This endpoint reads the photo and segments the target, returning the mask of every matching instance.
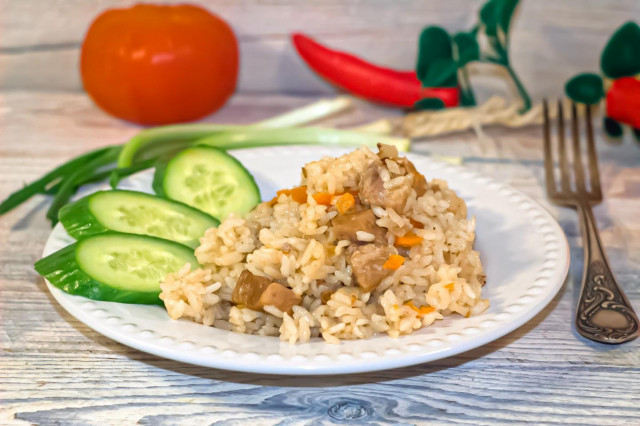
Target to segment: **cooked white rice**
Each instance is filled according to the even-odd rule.
[[[231,215],[217,227],[207,230],[195,252],[201,268],[191,271],[188,265],[176,273],[168,275],[161,285],[161,295],[170,316],[175,319],[182,317],[205,324],[238,332],[278,337],[290,343],[307,342],[313,337],[321,336],[327,343],[339,343],[341,339],[363,339],[378,333],[386,333],[392,337],[410,333],[450,315],[466,316],[479,314],[488,308],[489,302],[481,296],[484,274],[478,253],[472,249],[475,235],[475,220],[467,217],[466,205],[441,179],[428,181],[426,194],[418,197],[412,186],[412,178],[397,161],[387,158],[381,176],[385,188],[409,192],[402,211],[371,205],[379,226],[387,229],[388,244],[392,246],[396,237],[412,232],[424,240],[406,252],[404,263],[382,280],[373,292],[365,292],[356,284],[347,257],[348,240],[334,241],[331,221],[338,213],[334,207],[317,204],[312,195],[318,192],[338,194],[357,186],[364,170],[379,157],[365,147],[338,158],[326,158],[307,164],[301,185],[307,185],[307,203],[299,204],[286,194],[279,195],[274,203],[263,202],[244,218]],[[231,296],[237,279],[244,270],[285,285],[302,298],[302,302],[288,313],[283,313],[274,306],[264,306],[264,313],[231,303]],[[359,230],[356,238],[363,243],[373,241],[375,235]]]

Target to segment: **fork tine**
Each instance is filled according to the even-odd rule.
[[[560,99],[558,102],[558,147],[559,153],[560,173],[560,177],[561,187],[562,191],[566,192],[570,190],[569,178],[570,174],[567,158],[565,145],[564,126],[564,115],[562,102]]]
[[[584,168],[582,160],[578,122],[577,108],[576,104],[572,101],[571,115],[572,137],[574,172],[577,193],[585,193],[585,183]]]
[[[591,106],[586,104],[586,131],[587,139],[588,161],[589,172],[591,193],[593,198],[599,200],[602,198],[601,188],[599,176],[597,154],[595,149],[595,145],[593,131],[591,111]]]
[[[546,189],[551,199],[557,195],[554,173],[554,163],[552,153],[550,131],[550,125],[548,103],[546,99],[543,100],[544,132],[544,154],[545,176]]]

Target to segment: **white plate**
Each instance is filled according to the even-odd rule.
[[[508,186],[480,176],[464,168],[436,161],[425,156],[407,155],[429,179],[436,177],[447,180],[449,184],[467,203],[470,214],[476,216],[477,228],[475,247],[480,253],[487,275],[487,282],[482,295],[490,300],[491,306],[486,313],[471,318],[451,317],[409,335],[394,339],[384,335],[357,341],[345,341],[338,345],[327,344],[320,338],[304,344],[281,343],[277,337],[264,337],[239,334],[201,325],[184,320],[172,321],[161,307],[95,301],[67,294],[47,283],[54,297],[70,314],[98,332],[125,345],[162,357],[203,366],[257,373],[306,375],[352,373],[386,369],[422,363],[450,356],[478,347],[505,335],[529,321],[549,303],[561,287],[568,271],[569,249],[564,233],[547,211],[526,196]],[[291,146],[236,151],[232,153],[254,174],[264,199],[271,199],[277,189],[291,187],[298,183],[301,166],[325,155],[338,156],[349,150],[321,147],[305,147]],[[47,241],[43,255],[47,255],[73,242],[59,223]],[[148,171],[131,177],[120,186],[151,193],[152,172]]]

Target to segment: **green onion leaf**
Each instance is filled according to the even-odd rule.
[[[73,172],[64,179],[47,212],[46,216],[51,222],[53,226],[58,222],[58,212],[70,199],[79,183],[86,179],[87,176],[90,176],[98,169],[114,162],[117,158],[122,148],[121,146],[114,146],[108,148],[98,156],[83,164],[78,166]]]
[[[326,117],[338,113],[353,106],[352,98],[346,96],[342,96],[334,99],[318,101],[304,107],[299,108],[270,119],[255,123],[252,125],[261,128],[283,128],[300,126]]]
[[[238,149],[284,145],[322,145],[355,146],[365,145],[373,148],[379,143],[394,145],[401,151],[408,151],[410,147],[409,139],[332,129],[306,127],[304,128],[266,129],[248,128],[220,133],[197,141],[197,145],[206,145],[224,149]]]
[[[164,126],[143,130],[126,143],[118,159],[118,167],[129,167],[137,161],[140,161],[140,157],[145,147],[151,146],[156,149],[162,144],[173,143],[175,144],[188,143],[220,131],[232,129],[234,126],[210,124],[190,124],[186,125],[176,125]]]
[[[271,128],[294,126],[305,124],[320,119],[348,108],[352,105],[352,100],[347,97],[339,97],[331,100],[321,100],[306,106],[254,124],[250,126],[218,125],[214,124],[190,124],[163,126],[142,131],[127,142],[118,160],[118,167],[129,167],[137,161],[143,159],[165,154],[169,151],[163,145],[171,143],[179,147],[176,152],[187,147],[193,141],[224,131],[230,131],[236,129],[244,129],[248,127]],[[156,149],[152,153],[146,152],[152,149]]]
[[[67,175],[72,172],[85,163],[101,155],[112,147],[98,149],[82,155],[71,160],[56,168],[39,179],[11,194],[0,204],[0,215],[6,213],[19,205],[34,195],[41,193],[49,193],[49,186],[55,181],[63,178]]]

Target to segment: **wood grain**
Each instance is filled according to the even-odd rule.
[[[640,340],[621,346],[607,346],[582,339],[573,331],[571,317],[582,266],[582,254],[575,212],[548,205],[541,186],[542,174],[540,128],[515,129],[485,128],[486,136],[479,140],[470,132],[414,143],[415,151],[462,156],[466,166],[514,185],[547,207],[565,229],[572,249],[571,275],[563,289],[545,310],[522,328],[488,345],[451,358],[417,366],[375,373],[307,378],[244,374],[192,366],[158,358],[126,347],[97,334],[70,316],[53,300],[31,266],[37,260],[50,230],[43,216],[48,201],[39,196],[0,219],[0,355],[0,424],[68,424],[73,425],[138,424],[163,425],[190,424],[345,424],[345,414],[362,415],[354,424],[452,424],[492,425],[508,423],[563,424],[640,424]],[[0,92],[0,198],[66,159],[88,149],[124,140],[138,129],[103,115],[82,94]],[[598,141],[606,202],[595,210],[613,269],[633,305],[640,308],[640,167],[640,148],[628,140],[618,147]],[[299,97],[264,97],[240,95],[209,121],[250,123],[312,100]],[[387,111],[363,106],[335,122],[346,126],[378,117]]]
[[[415,66],[417,36],[423,27],[435,24],[443,26],[452,32],[469,29],[475,21],[481,0],[457,0],[439,1],[405,0],[398,2],[386,0],[357,1],[353,0],[313,1],[288,0],[260,1],[205,0],[199,2],[224,18],[233,26],[240,42],[241,68],[238,88],[242,92],[293,93],[333,93],[334,89],[311,72],[294,51],[289,41],[289,34],[294,31],[304,31],[315,36],[328,45],[357,54],[382,65],[411,69]],[[524,0],[513,27],[512,36],[512,62],[525,84],[535,96],[541,97],[559,93],[568,78],[578,72],[598,70],[599,53],[612,31],[624,22],[631,19],[640,20],[640,2],[633,0]],[[43,13],[41,0],[1,0],[0,5],[0,88],[39,90],[80,90],[81,86],[78,70],[78,50],[88,25],[99,12],[109,7],[129,5],[136,0],[61,0],[48,2],[49,7]],[[485,99],[496,90],[508,94],[508,87],[502,80],[480,76],[477,68],[472,78],[480,99]]]

